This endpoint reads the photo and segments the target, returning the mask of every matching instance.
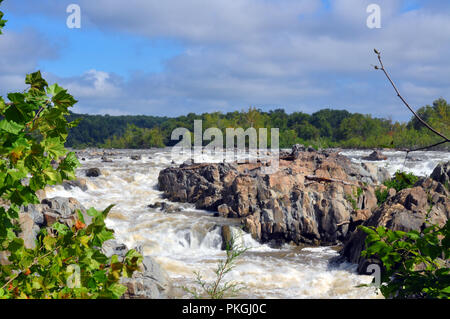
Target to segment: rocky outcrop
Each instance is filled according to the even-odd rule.
[[[289,154],[280,158],[278,170],[273,174],[265,174],[263,170],[268,164],[263,161],[256,163],[185,164],[180,167],[171,167],[161,171],[158,180],[158,185],[168,199],[172,201],[195,203],[196,208],[217,211],[224,217],[240,218],[246,229],[254,238],[263,242],[282,243],[287,242],[317,244],[337,244],[346,238],[354,216],[358,210],[371,210],[376,207],[376,198],[373,185],[379,182],[388,175],[384,170],[372,167],[368,170],[362,166],[351,162],[347,157],[327,151],[318,152],[298,146]]]
[[[87,191],[88,187],[87,188],[87,183],[86,179],[82,178],[78,178],[74,180],[67,180],[63,181],[62,186],[65,188],[63,189],[69,190],[75,187],[77,187],[84,191]]]
[[[101,175],[101,172],[99,168],[90,168],[86,170],[86,177],[97,177]]]
[[[370,155],[362,158],[363,160],[368,161],[383,161],[387,160],[387,156],[383,155],[380,151],[373,151]]]
[[[426,218],[429,217],[429,221],[433,224],[444,225],[450,216],[450,191],[440,182],[445,180],[444,176],[448,176],[448,170],[442,169],[448,167],[449,163],[439,165],[434,171],[431,178],[422,178],[415,184],[413,188],[404,189],[397,193],[392,192],[385,203],[375,210],[363,225],[368,226],[383,226],[389,229],[405,231],[416,230],[420,231],[424,227],[426,227]],[[341,252],[341,255],[347,260],[358,265],[358,271],[365,274],[368,264],[378,261],[368,260],[360,256],[361,251],[365,249],[365,242],[366,234],[358,230],[353,233]],[[444,174],[434,172],[447,172]]]
[[[122,299],[167,299],[172,289],[171,283],[167,274],[151,256],[145,256],[141,265],[139,271],[135,272],[131,278],[122,277],[120,282],[128,288]],[[127,246],[114,240],[110,240],[105,242],[102,248],[102,252],[108,257],[115,255],[121,258],[123,258],[128,250]],[[139,253],[143,254],[142,247],[140,246],[135,248]]]
[[[435,168],[430,176],[432,179],[442,184],[447,187],[448,190],[450,183],[450,162],[446,162],[448,163],[441,163]]]
[[[166,213],[173,213],[181,211],[181,208],[173,204],[172,204],[165,202],[157,202],[153,204],[150,204],[147,206],[148,208],[157,209]]]
[[[384,155],[379,151],[373,151],[369,156],[361,158],[364,160],[373,161],[380,161],[387,160],[387,157]]]

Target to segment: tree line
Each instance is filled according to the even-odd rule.
[[[113,148],[144,148],[172,146],[179,142],[171,140],[171,134],[174,129],[180,127],[186,128],[193,132],[194,120],[202,120],[203,130],[212,127],[217,127],[225,134],[226,128],[267,128],[270,133],[270,128],[280,128],[280,148],[288,148],[297,143],[320,148],[340,147],[345,148],[412,148],[423,147],[438,142],[438,138],[430,132],[414,117],[408,122],[394,122],[390,119],[373,117],[367,114],[351,113],[345,110],[324,109],[312,114],[301,112],[286,113],[284,109],[277,109],[266,112],[256,108],[251,107],[247,110],[230,112],[226,113],[218,112],[198,114],[192,113],[176,117],[165,117],[138,115],[134,116],[120,116],[77,114],[73,113],[67,116],[69,121],[80,120],[79,125],[71,130],[67,140],[66,146],[76,148],[96,147]],[[431,104],[420,108],[417,112],[425,121],[445,134],[450,134],[450,105],[445,99],[441,98],[436,100]],[[440,146],[440,149],[449,149],[448,143]]]

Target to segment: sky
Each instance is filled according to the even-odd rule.
[[[133,114],[176,116],[191,113],[238,111],[256,107],[266,111],[283,108],[289,113],[298,111],[310,113],[326,108],[339,109],[403,121],[409,120],[412,116],[396,96],[383,74],[372,67],[378,62],[373,49],[381,51],[384,63],[403,95],[416,109],[441,97],[450,99],[450,1],[428,0],[153,0],[5,0],[0,7],[8,21],[0,40],[0,95],[25,89],[25,74],[40,70],[50,84],[55,82],[67,89],[79,101],[72,111],[79,113],[120,115]],[[78,4],[81,10],[81,28],[68,28],[66,22],[70,14],[66,8],[71,4]],[[372,3],[380,7],[381,28],[367,27],[367,8]]]

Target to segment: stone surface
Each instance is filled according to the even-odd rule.
[[[124,299],[167,299],[171,292],[172,286],[168,275],[151,256],[144,256],[144,258],[139,271],[133,274],[132,278],[121,278],[121,283],[127,287],[127,290],[122,297]],[[142,248],[137,246],[136,250],[142,254]]]
[[[411,230],[416,230],[420,231],[422,227],[426,226],[426,218],[429,213],[430,222],[434,224],[444,225],[450,216],[450,192],[440,183],[431,178],[422,178],[415,184],[413,188],[405,189],[397,193],[393,193],[384,204],[374,210],[370,217],[362,225],[375,227],[382,226],[392,230],[399,230],[407,232]],[[364,243],[366,235],[363,231],[356,230],[350,237],[341,252],[341,254],[347,261],[358,264],[358,271],[365,274],[367,265],[378,261],[372,260],[367,260],[360,256],[361,252],[365,247]]]
[[[345,156],[329,152],[303,151],[302,146],[295,146],[292,152],[281,157],[278,171],[270,175],[264,173],[265,162],[239,164],[235,163],[194,164],[168,168],[161,171],[158,180],[159,187],[170,201],[195,203],[196,208],[217,211],[222,217],[241,218],[246,230],[256,239],[262,242],[282,243],[287,242],[314,244],[337,244],[345,239],[352,221],[351,216],[354,210],[353,205],[347,198],[354,197],[356,209],[371,210],[376,207],[376,198],[373,184],[377,183],[389,174],[381,169],[365,169],[360,165],[353,163]]]
[[[99,168],[90,168],[86,170],[86,176],[89,177],[97,177],[101,175],[101,172]]]
[[[169,203],[165,202],[156,202],[156,203],[148,205],[149,208],[158,209],[167,213],[172,213],[181,211],[181,208]]]
[[[86,179],[82,178],[78,178],[75,180],[67,180],[63,181],[62,186],[65,188],[63,189],[69,190],[75,187],[77,187],[84,191],[87,191],[88,187],[87,186]]]
[[[450,184],[450,162],[446,162],[448,163],[441,163],[435,168],[430,176],[430,178],[431,178],[436,181],[439,182],[448,188]]]
[[[374,161],[378,161],[387,160],[387,157],[384,155],[379,151],[373,151],[369,156],[361,158],[364,160]]]

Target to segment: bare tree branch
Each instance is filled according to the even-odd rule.
[[[445,143],[450,142],[450,139],[443,134],[439,132],[423,120],[410,106],[404,98],[403,98],[395,84],[386,70],[382,61],[381,57],[381,53],[376,49],[374,49],[374,51],[377,55],[379,62],[380,62],[380,66],[375,66],[375,69],[383,71],[383,72],[394,89],[397,94],[397,95],[405,105],[413,114],[417,119],[417,120],[430,130],[430,131],[444,139],[444,140],[438,143],[425,147],[407,151],[410,152],[417,151],[426,149],[440,145]]]

